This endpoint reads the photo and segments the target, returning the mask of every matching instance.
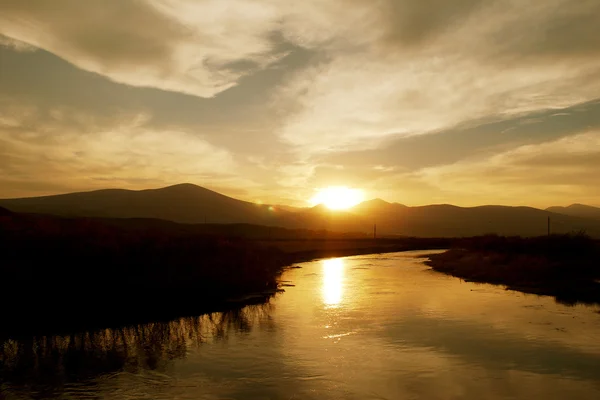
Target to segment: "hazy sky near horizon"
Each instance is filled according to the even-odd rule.
[[[377,197],[410,205],[435,203],[529,205],[543,207],[578,202],[600,206],[600,0],[309,0],[294,2],[279,0],[0,0],[0,198],[30,196],[114,187],[140,189],[190,182],[245,200],[302,205],[321,187],[342,185],[364,189],[368,198]]]

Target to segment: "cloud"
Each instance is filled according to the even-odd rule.
[[[457,199],[461,198],[471,204],[476,204],[483,199],[495,198],[496,202],[516,203],[545,206],[555,205],[548,201],[559,202],[566,204],[576,202],[596,204],[600,195],[600,190],[597,184],[597,172],[600,168],[600,131],[593,131],[539,144],[520,146],[515,149],[497,154],[489,158],[483,159],[464,160],[451,165],[426,168],[412,174],[412,177],[425,182],[447,193],[449,197]]]
[[[4,80],[0,97],[0,136],[4,160],[0,160],[0,167],[5,172],[0,197],[56,193],[102,187],[118,187],[141,188],[190,181],[233,196],[242,195],[246,200],[281,201],[280,192],[287,197],[295,197],[295,187],[282,189],[277,182],[280,177],[279,168],[294,161],[287,148],[279,142],[270,129],[272,117],[266,113],[262,105],[267,94],[263,82],[277,82],[283,71],[268,72],[244,79],[239,86],[216,98],[210,99],[146,88],[134,88],[108,81],[98,75],[85,72],[46,52],[16,52],[0,48],[0,62]],[[73,146],[73,152],[79,152],[83,142],[100,143],[104,140],[113,140],[105,133],[112,132],[138,133],[139,146],[146,147],[149,133],[156,137],[163,135],[161,150],[169,148],[171,139],[183,138],[191,143],[188,150],[197,149],[194,143],[204,143],[233,160],[233,165],[214,160],[215,169],[198,168],[198,174],[192,176],[183,171],[180,177],[171,173],[172,167],[179,164],[176,154],[181,153],[185,157],[187,146],[180,152],[175,150],[167,163],[154,149],[147,154],[153,164],[164,165],[165,176],[161,177],[159,169],[153,170],[150,178],[136,178],[138,171],[133,167],[111,178],[107,167],[105,173],[91,176],[87,171],[71,168],[69,172],[51,173],[54,167],[35,158],[42,152],[52,157],[56,148],[60,152]],[[301,53],[285,60],[293,68],[302,61]],[[11,140],[20,143],[27,138],[32,146],[8,146],[9,133]],[[92,152],[90,165],[96,165],[97,153]],[[84,157],[78,161],[80,167],[87,163]],[[132,148],[132,144],[122,143],[125,150]],[[69,140],[59,138],[68,133]],[[203,152],[199,148],[198,156],[201,160]],[[143,160],[142,154],[138,154],[136,159]],[[51,174],[50,183],[45,174]],[[41,147],[32,147],[37,142]]]
[[[596,100],[571,107],[555,110],[548,110],[520,115],[498,120],[488,120],[472,121],[428,135],[392,136],[376,149],[367,150],[363,149],[350,152],[336,152],[313,158],[313,162],[320,164],[333,164],[369,168],[374,165],[387,165],[397,169],[416,170],[434,166],[452,164],[466,158],[489,156],[524,145],[550,141],[600,128],[600,101]]]
[[[529,62],[536,61],[540,63],[568,58],[583,60],[600,57],[600,25],[598,21],[600,14],[600,3],[594,0],[583,0],[576,3],[562,0],[555,0],[547,2],[541,2],[536,6],[526,8],[523,13],[518,14],[506,21],[505,30],[513,33],[506,36],[497,35],[487,38],[495,44],[491,49],[498,50],[499,55],[507,57],[509,62],[518,61],[523,58]]]
[[[449,140],[442,140],[438,148],[433,147],[428,151],[436,135],[426,135],[402,142],[406,147],[405,155],[415,152],[415,157],[405,164],[403,156],[393,157],[394,149],[388,155],[384,149],[352,153],[339,153],[334,156],[317,159],[303,178],[303,186],[316,187],[345,184],[365,189],[370,197],[378,197],[411,205],[419,205],[435,203],[450,203],[465,206],[472,206],[484,204],[531,205],[541,207],[578,202],[597,205],[600,192],[597,187],[597,172],[600,168],[600,125],[591,130],[581,132],[579,128],[568,135],[540,142],[540,137],[529,144],[514,142],[510,146],[477,148],[483,143],[476,143],[470,152],[461,152],[458,157],[449,156],[440,160],[418,161],[418,156],[442,154],[444,147],[455,152]],[[543,124],[540,129],[544,129],[549,125]],[[452,132],[460,138],[460,132]],[[468,136],[461,139],[469,141]]]
[[[297,73],[275,96],[275,107],[286,116],[279,129],[279,134],[303,154],[315,154],[340,150],[376,148],[392,135],[414,135],[437,132],[471,120],[486,118],[504,118],[546,109],[566,107],[594,99],[600,90],[600,56],[594,48],[596,39],[586,37],[598,29],[600,7],[589,1],[575,3],[564,0],[554,0],[550,2],[478,1],[441,2],[432,0],[423,2],[389,0],[380,9],[379,18],[367,18],[357,25],[353,38],[363,34],[369,40],[346,41],[347,47],[323,44],[321,49],[325,54],[318,65]],[[578,26],[568,31],[571,23]]]
[[[217,97],[208,99],[175,92],[170,92],[149,88],[137,88],[112,82],[101,76],[84,71],[47,52],[18,52],[0,47],[0,68],[2,72],[2,89],[0,93],[0,105],[26,104],[37,109],[40,117],[45,114],[49,118],[53,118],[50,114],[58,109],[67,109],[76,114],[93,115],[95,119],[110,119],[119,114],[147,114],[151,119],[146,123],[156,130],[184,130],[197,133],[213,144],[239,153],[279,153],[280,144],[272,130],[273,116],[268,115],[267,103],[270,88],[283,79],[286,71],[301,67],[307,55],[299,50],[278,65],[289,69],[269,69],[242,79],[236,87],[228,90]],[[70,128],[84,131],[88,128],[84,125]]]
[[[22,52],[31,52],[37,50],[36,47],[30,45],[26,43],[0,34],[0,48],[3,47],[11,49],[15,51]]]
[[[251,70],[269,65],[282,57],[274,49],[274,43],[269,35],[277,28],[277,17],[269,8],[252,1],[230,1],[226,3],[215,0],[199,2],[180,0],[159,0],[145,1],[123,0],[58,0],[50,2],[43,0],[0,0],[0,32],[6,36],[52,52],[81,68],[106,76],[115,81],[135,86],[146,86],[210,97],[232,86]]]
[[[456,0],[452,1],[440,0],[423,0],[419,1],[405,0],[384,1],[384,24],[386,31],[383,38],[386,44],[392,45],[411,46],[421,44],[425,41],[450,29],[455,29],[457,25],[463,22],[481,6],[489,1],[479,0]]]
[[[309,0],[290,7],[288,3],[277,0],[101,0],[57,0],[50,2],[43,0],[0,0],[0,33],[11,39],[54,53],[82,69],[100,74],[117,82],[135,86],[152,87],[191,94],[203,97],[211,97],[237,84],[240,79],[275,64],[289,53],[280,46],[286,42],[309,50],[325,44],[357,42],[356,23],[363,20],[366,14],[374,14],[373,8],[355,1],[349,8],[343,0],[320,1]]]
[[[596,129],[598,104],[592,102],[600,92],[600,3],[595,0],[568,1],[468,0],[308,0],[292,4],[278,0],[29,0],[0,0],[0,59],[5,79],[0,107],[1,171],[10,174],[12,185],[47,190],[49,184],[76,188],[108,185],[138,187],[193,179],[245,190],[262,199],[307,197],[311,186],[362,185],[382,197],[410,203],[487,201],[494,195],[500,201],[515,203],[509,196],[526,194],[525,176],[544,186],[539,192],[565,199],[566,189],[534,171],[551,171],[589,199],[594,190],[585,188],[585,171],[579,180],[565,171],[593,165],[594,153],[581,154],[558,148],[533,161],[509,152]],[[470,168],[482,168],[489,180],[476,195],[470,195],[481,175]],[[48,184],[40,184],[43,172],[52,173]],[[487,169],[483,156],[494,161]],[[469,190],[459,188],[462,179]]]
[[[316,141],[315,151],[352,144],[368,135],[376,137],[397,133],[420,133],[445,127],[469,116],[476,117],[503,108],[510,112],[571,104],[587,100],[596,87],[565,94],[565,87],[584,82],[586,77],[598,72],[598,47],[600,6],[593,0],[583,0],[576,3],[564,0],[523,4],[513,0],[459,0],[451,2],[440,0],[381,0],[374,2],[331,0],[326,2],[311,0],[290,6],[277,0],[173,0],[43,1],[0,0],[0,32],[9,39],[47,50],[86,70],[106,76],[117,82],[211,97],[237,84],[240,79],[274,64],[288,53],[280,48],[281,40],[322,53],[321,63],[301,73],[277,94],[277,102],[290,117],[281,130],[281,136],[294,144]],[[334,139],[342,135],[347,137],[336,143]]]
[[[42,188],[45,192],[68,187],[73,190],[113,187],[144,188],[151,186],[161,186],[183,182],[193,182],[210,185],[214,183],[242,187],[250,183],[234,174],[238,167],[232,154],[221,148],[216,147],[196,136],[184,131],[155,131],[143,126],[148,117],[144,115],[123,115],[108,123],[102,121],[103,125],[86,115],[76,115],[55,109],[55,120],[37,120],[35,111],[10,107],[0,114],[0,168],[4,190],[1,197],[7,197],[14,193],[35,193],[42,177],[44,181]],[[83,119],[87,121],[88,131],[70,130],[70,119]]]

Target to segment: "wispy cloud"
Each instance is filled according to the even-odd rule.
[[[539,188],[530,198],[542,205],[544,197],[563,201],[569,194],[591,203],[598,194],[589,182],[597,142],[584,142],[597,131],[597,100],[600,95],[600,3],[596,0],[554,0],[525,2],[516,0],[309,0],[292,3],[279,0],[0,0],[0,53],[5,82],[0,97],[0,167],[13,193],[48,190],[49,186],[76,189],[107,185],[137,187],[190,180],[202,184],[248,192],[247,199],[307,199],[315,186],[360,185],[375,195],[412,204],[435,202],[499,202],[514,203],[527,196],[529,186]],[[569,137],[588,146],[585,154],[576,151]],[[524,154],[534,149],[541,155]]]
[[[37,48],[26,43],[22,41],[11,38],[0,34],[0,47],[5,47],[17,51],[21,52],[25,52],[36,51]]]
[[[489,158],[460,161],[451,165],[427,168],[411,175],[415,179],[421,180],[447,194],[448,198],[461,199],[465,203],[476,204],[491,198],[500,203],[517,203],[544,206],[550,206],[552,201],[567,204],[577,201],[585,203],[597,204],[600,194],[600,190],[596,184],[597,173],[600,169],[600,131],[592,131],[540,144],[520,146],[515,149],[497,154]]]
[[[135,86],[146,86],[210,97],[234,85],[239,78],[256,68],[261,68],[277,60],[281,55],[274,51],[270,33],[276,30],[277,16],[267,7],[247,1],[208,1],[198,2],[178,0],[169,1],[99,0],[82,1],[74,0],[61,0],[49,2],[44,0],[21,1],[17,0],[1,0],[0,5],[0,32],[6,36],[52,52],[83,69],[101,74],[115,81]],[[244,62],[245,68],[236,68],[235,63]]]
[[[94,119],[84,115],[66,115],[60,110],[55,111],[56,121],[43,120],[43,126],[39,126],[34,111],[12,109],[0,115],[0,168],[4,188],[11,182],[20,182],[19,191],[29,182],[34,189],[41,176],[45,182],[44,188],[69,186],[73,189],[91,189],[109,186],[139,188],[202,180],[207,183],[229,184],[242,186],[247,183],[235,174],[238,167],[234,158],[228,151],[214,146],[189,132],[177,131],[154,131],[144,126],[147,115],[121,116],[108,124],[98,125]],[[87,119],[88,132],[72,131],[68,119]],[[3,190],[3,197],[12,194]]]
[[[280,135],[305,153],[325,152],[342,148],[377,147],[383,138],[396,134],[411,135],[435,132],[467,120],[487,117],[513,115],[550,108],[559,108],[594,99],[600,91],[600,54],[595,50],[600,31],[596,22],[600,14],[600,6],[594,1],[573,2],[556,0],[542,3],[527,3],[508,1],[485,2],[470,0],[447,2],[430,0],[425,2],[403,1],[384,2],[379,19],[367,19],[372,25],[360,25],[355,36],[367,31],[368,42],[357,40],[355,45],[340,51],[339,47],[322,47],[326,55],[320,64],[300,72],[278,93],[277,104],[284,104],[289,115],[280,128]]]

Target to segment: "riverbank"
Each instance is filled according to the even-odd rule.
[[[567,304],[584,303],[600,304],[600,243],[582,234],[574,235],[552,235],[548,237],[526,238],[514,237],[486,236],[460,240],[447,252],[431,255],[426,263],[437,271],[470,281],[503,285],[508,289],[534,294],[554,296],[557,301]]]
[[[279,290],[278,278],[286,266],[318,258],[446,247],[448,239],[362,239],[256,240],[201,234],[186,229],[140,228],[140,221],[136,221],[135,228],[129,228],[125,222],[119,226],[98,220],[11,214],[0,216],[0,303],[3,307],[1,332],[8,334],[69,331],[82,328],[91,329],[160,320],[239,308],[245,305],[264,303]]]
[[[450,238],[424,238],[402,237],[404,238],[352,239],[338,239],[334,238],[320,239],[294,240],[280,240],[256,241],[260,245],[274,248],[286,254],[287,263],[305,262],[320,258],[339,257],[376,253],[384,253],[415,250],[443,249],[448,248],[457,240]]]

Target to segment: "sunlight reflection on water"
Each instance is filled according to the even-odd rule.
[[[417,256],[432,252],[407,252],[403,253],[327,259],[301,264],[302,268],[287,270],[281,279],[294,283],[269,304],[248,307],[238,311],[60,337],[43,337],[0,343],[0,399],[71,399],[75,398],[128,399],[228,399],[251,400],[274,399],[493,399],[600,399],[600,318],[597,307],[582,306],[570,307],[555,303],[553,299],[507,291],[503,287],[470,283],[431,271]]]
[[[345,268],[344,267],[344,260],[341,258],[330,259],[322,260],[323,277],[322,292],[323,303],[330,308],[335,308],[341,304],[343,296],[343,284]]]

